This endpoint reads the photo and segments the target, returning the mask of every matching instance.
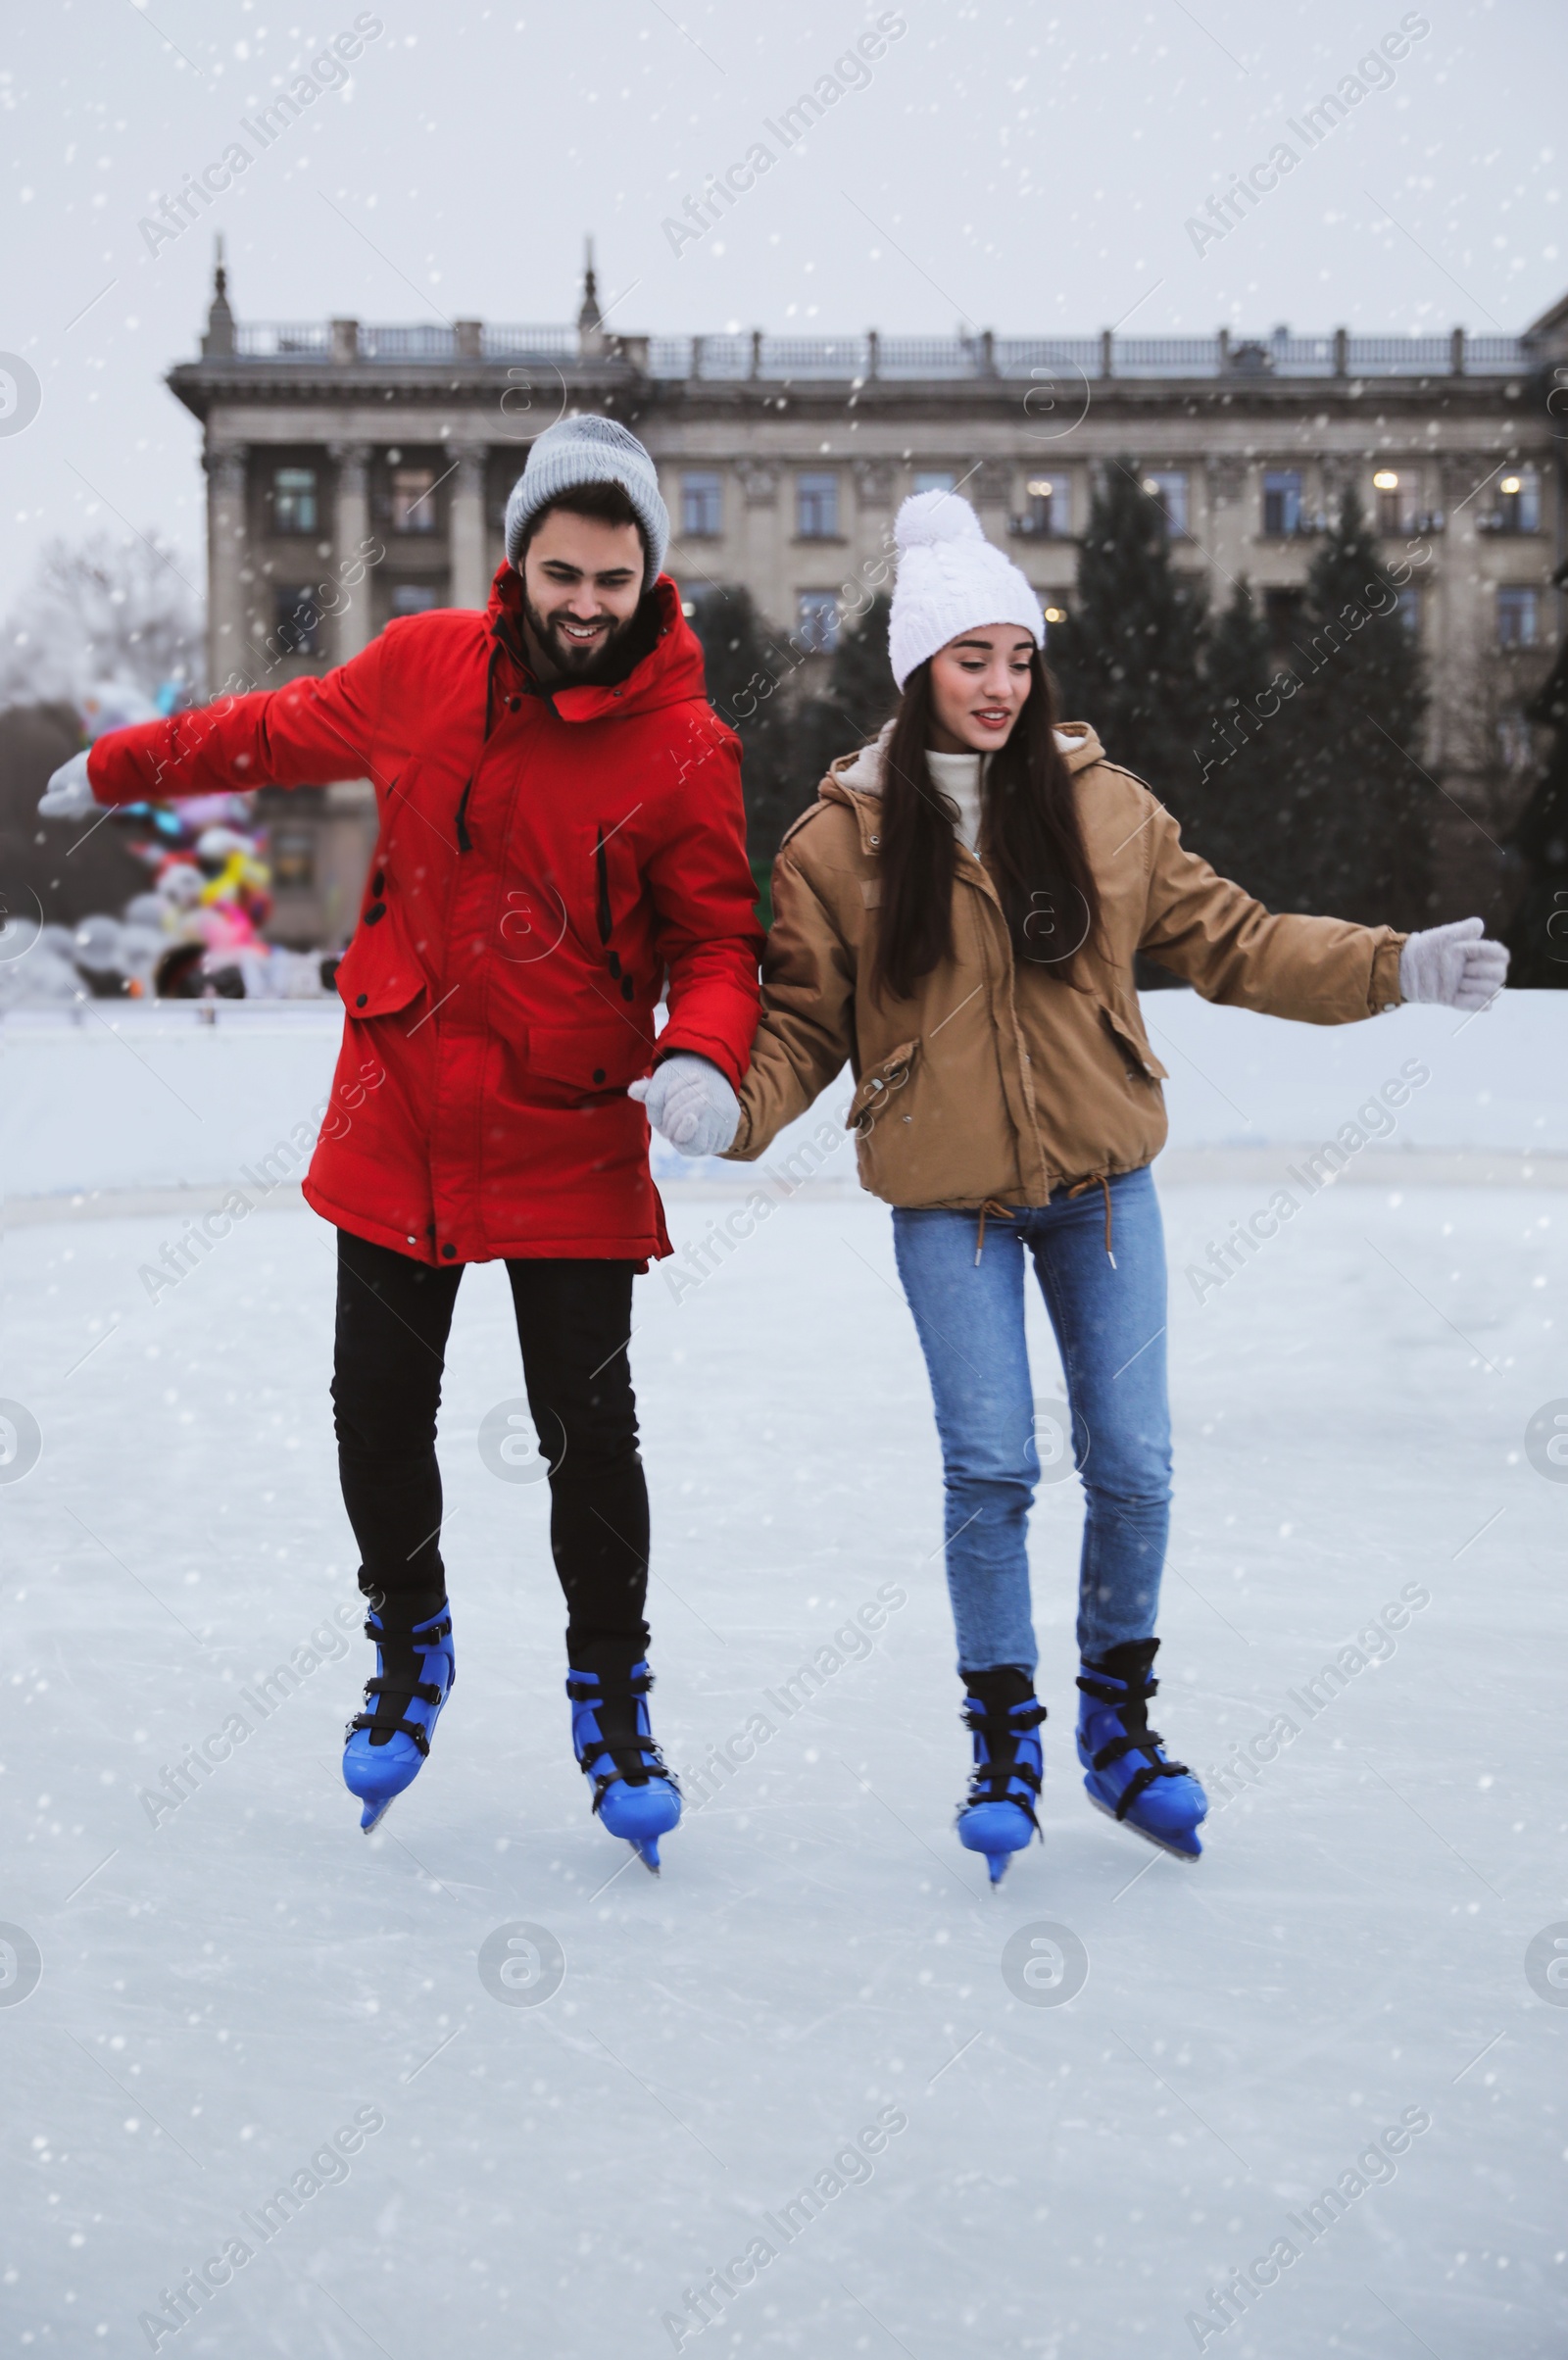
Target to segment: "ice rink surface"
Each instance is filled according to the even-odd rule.
[[[1197,2349],[1278,2360],[1556,2360],[1567,2346],[1568,1989],[1545,1929],[1568,1935],[1560,1644],[1567,1491],[1531,1461],[1526,1425],[1568,1388],[1564,1367],[1565,1199],[1527,1188],[1330,1188],[1201,1304],[1181,1272],[1266,1190],[1166,1187],[1178,1486],[1156,1717],[1176,1751],[1209,1778],[1271,1726],[1277,1750],[1210,1820],[1206,1857],[1186,1869],[1091,1811],[1071,1752],[1077,1483],[1043,1484],[1032,1544],[1047,1703],[1044,1835],[994,1895],[951,1830],[966,1758],[940,1559],[940,1471],[922,1366],[894,1275],[888,1211],[856,1195],[799,1195],[695,1285],[639,1281],[633,1352],[654,1505],[655,1731],[683,1772],[710,1766],[656,1883],[592,1822],[570,1752],[544,1484],[498,1479],[479,1452],[480,1422],[522,1391],[502,1273],[470,1271],[457,1309],[442,1442],[460,1678],[426,1772],[367,1841],[336,1761],[367,1670],[328,1418],[331,1235],[306,1211],[258,1211],[154,1304],[137,1276],[176,1228],[172,1215],[33,1225],[6,1237],[1,1388],[38,1420],[39,1463],[0,1489],[6,1696],[0,2070],[6,2091],[4,2348],[69,2354],[617,2360],[664,2352],[1170,2360]],[[147,1796],[237,1713],[252,1733],[162,1810]],[[681,1246],[745,1199],[671,1198]],[[1030,1306],[1038,1393],[1059,1394],[1059,1368],[1040,1304]],[[1274,2283],[1221,2305],[1217,2293],[1274,2252]],[[710,1753],[752,1724],[751,1757],[718,1778]],[[877,1599],[893,1603],[874,1639],[833,1637]]]

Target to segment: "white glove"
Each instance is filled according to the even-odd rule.
[[[737,1096],[719,1069],[705,1057],[676,1053],[662,1060],[650,1078],[631,1083],[627,1095],[643,1104],[654,1128],[677,1151],[691,1157],[717,1155],[729,1147],[738,1130],[740,1110]]]
[[[1409,935],[1400,952],[1399,988],[1404,1001],[1445,1004],[1466,1011],[1484,1008],[1505,983],[1510,954],[1503,945],[1485,938],[1483,920],[1478,916]]]
[[[78,753],[54,772],[38,805],[39,814],[47,818],[74,820],[85,817],[100,809],[89,783],[87,774],[88,749]]]

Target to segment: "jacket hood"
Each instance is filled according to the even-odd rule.
[[[577,722],[609,717],[623,718],[705,697],[703,647],[684,616],[679,588],[670,576],[662,573],[645,599],[638,628],[649,607],[648,625],[657,633],[651,646],[621,680],[603,685],[553,688],[549,693],[554,710],[564,720]],[[522,633],[523,593],[520,576],[509,561],[495,574],[486,611],[488,628],[515,664],[531,678]]]
[[[894,725],[890,719],[874,739],[852,755],[837,759],[819,788],[819,797],[837,800],[829,791],[837,786],[858,795],[880,795],[885,750]],[[1104,758],[1097,733],[1088,723],[1063,723],[1055,732],[1057,745],[1067,760],[1069,770],[1074,773]]]

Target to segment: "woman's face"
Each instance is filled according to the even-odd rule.
[[[971,630],[948,643],[931,659],[932,745],[937,752],[993,752],[1006,743],[1031,689],[1031,662],[1036,646],[1031,634],[1012,625],[992,625]]]

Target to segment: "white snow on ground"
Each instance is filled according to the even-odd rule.
[[[38,1943],[42,1981],[1,2013],[7,2349],[132,2355],[155,2340],[137,2320],[235,2238],[256,2250],[159,2349],[186,2356],[654,2360],[706,2281],[711,2321],[688,2353],[1178,2359],[1176,2355],[1549,2360],[1564,2350],[1565,1993],[1526,1980],[1527,1945],[1564,1919],[1560,1604],[1566,1495],[1530,1463],[1524,1428],[1564,1379],[1565,1200],[1531,1189],[1328,1190],[1201,1306],[1178,1273],[1258,1199],[1242,1185],[1166,1189],[1179,1484],[1158,1719],[1183,1756],[1208,1773],[1413,1584],[1423,1597],[1381,1664],[1355,1672],[1212,1825],[1205,1858],[1183,1868],[1090,1810],[1071,1754],[1076,1485],[1044,1487],[1034,1540],[1048,1729],[1044,1836],[994,1896],[951,1832],[965,1757],[941,1568],[939,1456],[884,1208],[858,1198],[797,1196],[677,1301],[664,1268],[639,1282],[634,1356],[655,1511],[656,1728],[683,1769],[765,1712],[776,1731],[672,1839],[657,1885],[593,1824],[570,1754],[544,1486],[497,1481],[476,1448],[482,1415],[522,1391],[501,1272],[470,1272],[459,1303],[442,1443],[461,1677],[425,1774],[368,1842],[336,1769],[368,1649],[320,1664],[155,1828],[139,1795],[355,1598],[328,1421],[331,1237],[303,1210],[248,1220],[155,1305],[137,1282],[172,1218],[60,1221],[6,1237],[1,1388],[39,1421],[42,1459],[3,1486],[4,1919]],[[890,1590],[886,1626],[791,1713],[780,1687]],[[1208,2291],[1287,2237],[1305,2249],[1225,2333]],[[508,1984],[479,1960],[518,1921],[546,1930],[565,1961],[556,1991],[519,1949]],[[1430,2122],[1360,2195],[1341,2176],[1399,2119]],[[1067,1929],[1014,1990],[1001,1962],[1041,1924]],[[746,2287],[708,2281],[760,2237],[779,2249]],[[682,1245],[730,1207],[689,1196],[669,1207]],[[1290,2220],[1339,2182],[1345,2209],[1314,2240]],[[294,2213],[267,2238],[245,2223],[293,2180]],[[1050,1978],[1075,1937],[1089,1973],[1070,1999]],[[346,2165],[325,2143],[359,2113],[372,2128]],[[1061,1382],[1037,1303],[1038,1391]]]

